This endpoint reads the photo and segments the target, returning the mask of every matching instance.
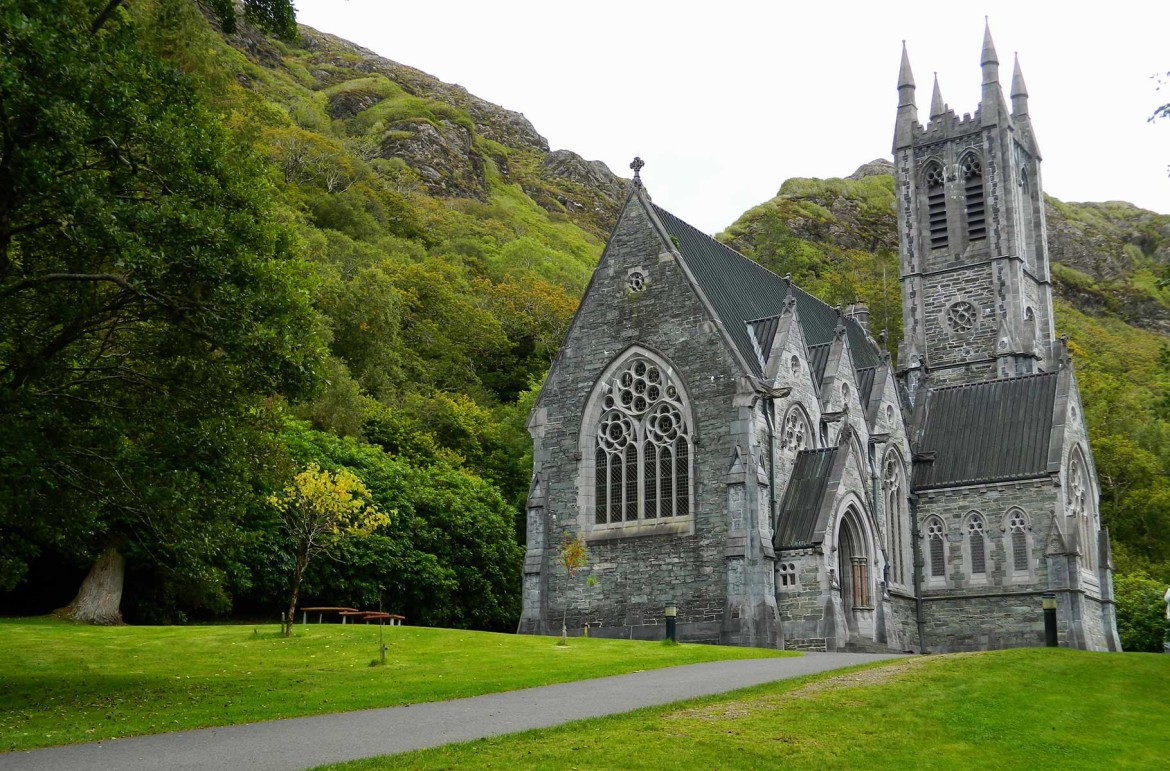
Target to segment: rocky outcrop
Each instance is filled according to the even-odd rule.
[[[883,158],[878,158],[860,166],[855,172],[846,178],[850,180],[859,180],[866,177],[887,175],[893,176],[895,168],[892,162]]]
[[[424,72],[380,56],[369,50],[339,38],[302,26],[300,46],[318,55],[318,63],[331,65],[332,69],[323,69],[312,73],[326,86],[345,79],[336,76],[336,67],[346,67],[361,75],[381,74],[399,85],[409,94],[447,103],[466,111],[473,120],[478,135],[514,149],[532,149],[547,152],[549,148],[547,141],[522,114],[502,108],[473,95],[461,86],[446,83]]]
[[[465,127],[443,119],[437,126],[424,121],[407,121],[395,123],[385,135],[379,149],[379,155],[384,158],[401,158],[417,172],[429,194],[446,197],[486,198],[488,190],[483,159],[473,148],[471,134]]]
[[[629,188],[630,182],[617,176],[602,161],[587,161],[577,154],[567,150],[556,150],[545,156],[540,166],[539,177],[546,185],[527,184],[524,191],[545,208],[551,211],[562,209],[568,212],[586,215],[598,225],[598,229],[603,232],[612,227]]]

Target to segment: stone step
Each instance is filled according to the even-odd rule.
[[[844,645],[844,650],[848,652],[861,653],[895,653],[900,651],[895,650],[884,644],[878,643],[871,640],[857,639],[851,639]]]

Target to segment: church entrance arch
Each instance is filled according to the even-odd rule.
[[[875,562],[872,541],[863,516],[855,504],[849,504],[839,517],[836,539],[837,563],[835,567],[839,580],[839,597],[848,632],[848,638],[865,638],[872,639],[874,630],[873,621],[874,607],[874,572]]]

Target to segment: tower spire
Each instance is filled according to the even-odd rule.
[[[897,87],[899,96],[894,144],[895,153],[899,147],[909,146],[912,142],[915,128],[918,124],[918,116],[915,101],[915,84],[910,64],[905,40],[903,40],[901,60]]]
[[[983,72],[983,84],[998,83],[998,68],[999,62],[990,31],[989,22],[985,16],[985,31],[981,59],[981,64]]]
[[[1013,74],[1010,94],[1012,103],[1013,115],[1017,117],[1023,116],[1028,114],[1028,93],[1018,58],[1018,53],[1014,58]]]
[[[932,121],[946,113],[947,108],[942,98],[937,73],[936,71],[934,78],[932,98],[930,112],[930,118]]]
[[[903,40],[901,63],[899,73],[898,87],[900,95],[900,105],[905,104],[913,104],[915,84],[911,68],[905,41]],[[909,102],[903,101],[908,92],[903,90],[908,89]]]

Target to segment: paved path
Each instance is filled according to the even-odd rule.
[[[832,654],[716,662],[655,670],[448,701],[188,731],[12,753],[0,753],[0,770],[42,771],[173,771],[193,769],[234,769],[286,771],[359,758],[396,753],[554,725],[738,689],[767,682],[898,657],[893,654]]]

